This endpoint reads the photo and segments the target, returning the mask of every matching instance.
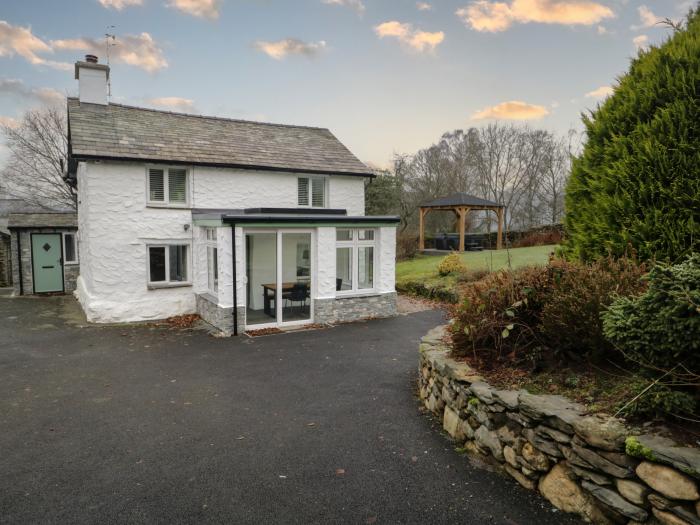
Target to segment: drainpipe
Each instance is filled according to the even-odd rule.
[[[237,277],[236,246],[235,223],[232,223],[232,241],[233,275],[233,335],[236,336],[238,335],[238,324],[237,301]]]

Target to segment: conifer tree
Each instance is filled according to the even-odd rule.
[[[640,258],[676,261],[700,247],[700,8],[690,13],[683,25],[668,25],[674,31],[662,45],[641,51],[632,62],[628,73],[620,78],[613,94],[588,115],[583,116],[587,139],[582,154],[573,161],[571,178],[567,186],[565,226],[569,237],[563,251],[577,258],[588,260],[609,254],[620,256],[632,248]]]

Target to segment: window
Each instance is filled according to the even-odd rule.
[[[189,263],[188,258],[188,245],[174,245],[148,246],[149,270],[149,283],[158,285],[181,284],[189,283],[188,270]]]
[[[207,260],[207,283],[209,292],[215,295],[218,293],[218,259],[217,236],[217,232],[216,228],[204,228],[205,232]]]
[[[336,291],[341,293],[364,292],[374,289],[375,250],[375,230],[336,229]]]
[[[77,242],[76,233],[63,233],[64,251],[64,264],[78,264]]]
[[[148,202],[153,204],[172,205],[186,205],[188,201],[188,193],[187,182],[188,184],[187,170],[183,168],[148,168]]]
[[[322,208],[325,207],[326,188],[325,179],[324,177],[298,177],[298,206],[305,206],[318,207]]]

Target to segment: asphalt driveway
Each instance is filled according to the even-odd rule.
[[[82,327],[80,314],[71,298],[11,299],[0,297],[0,520],[4,523],[388,523],[467,523],[548,524],[577,522],[502,475],[472,466],[420,411],[414,392],[418,338],[441,321],[441,313],[432,311],[327,329],[256,338],[219,339],[200,331],[186,331],[148,326]]]

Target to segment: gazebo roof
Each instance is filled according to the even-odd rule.
[[[474,207],[491,207],[502,208],[504,205],[468,194],[464,193],[456,193],[451,195],[439,198],[421,205],[424,208],[461,206]]]

